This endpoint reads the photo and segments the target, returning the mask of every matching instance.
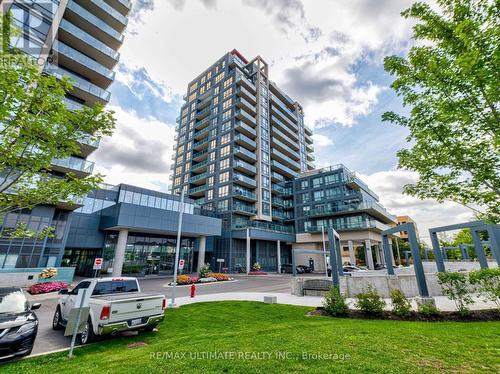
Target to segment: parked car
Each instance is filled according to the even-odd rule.
[[[293,273],[292,268],[293,270],[292,264],[282,264],[281,267],[281,273]],[[302,274],[304,273],[304,269],[298,266],[296,266],[296,273],[298,274]]]
[[[10,287],[0,287],[0,361],[31,354],[37,334],[38,328],[38,319],[36,315],[33,311],[40,308],[41,304],[35,303],[30,306],[25,294],[20,288]]]
[[[354,265],[346,265],[344,266],[343,267],[343,271],[348,273],[353,272],[364,271],[366,270],[362,268]]]
[[[302,269],[302,273],[311,273],[312,271],[310,267],[306,265],[299,265],[298,264],[297,269],[301,268]]]
[[[59,291],[59,301],[54,314],[52,326],[54,330],[60,329],[66,325],[72,308],[77,307],[76,302],[79,290],[86,288],[91,295],[89,300],[90,312],[84,331],[78,337],[80,344],[85,344],[94,340],[97,336],[110,334],[114,335],[120,332],[134,330],[143,330],[152,331],[164,318],[164,310],[166,306],[166,300],[163,294],[149,293],[142,293],[137,279],[129,277],[121,278],[100,278],[83,280],[70,291],[66,290]]]
[[[382,264],[378,264],[378,263],[374,265],[374,270],[379,270],[386,269],[386,266]]]

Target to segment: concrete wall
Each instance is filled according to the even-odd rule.
[[[58,275],[49,279],[43,279],[39,278],[39,274],[45,268],[20,268],[0,269],[0,285],[6,287],[28,287],[37,283],[44,283],[54,281],[62,281],[70,285],[73,280],[75,269],[74,267],[63,267],[65,268],[57,267]]]
[[[466,271],[479,270],[480,268],[479,262],[475,261],[445,261],[445,269],[450,272],[459,271]],[[424,273],[430,273],[437,272],[437,267],[435,262],[431,261],[423,261]],[[395,268],[395,274],[414,274],[414,270],[413,265],[409,267],[399,268]],[[495,268],[498,266],[496,261],[488,261],[489,268]]]

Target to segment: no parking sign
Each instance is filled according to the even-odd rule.
[[[100,270],[102,267],[103,262],[103,258],[95,258],[93,268],[93,270]]]

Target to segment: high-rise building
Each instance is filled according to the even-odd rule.
[[[74,87],[65,99],[69,109],[78,109],[84,106],[92,106],[97,103],[106,104],[110,99],[110,93],[107,89],[115,78],[114,68],[119,60],[118,50],[122,44],[131,4],[130,0],[40,0],[36,1],[20,0],[1,0],[0,5],[1,12],[11,12],[13,24],[23,31],[22,35],[13,37],[10,43],[33,57],[44,71],[57,77],[70,77]],[[36,230],[48,226],[52,226],[56,228],[55,237],[43,240],[24,239],[20,240],[12,240],[0,234],[0,268],[18,267],[39,267],[59,265],[63,256],[72,211],[80,207],[83,201],[80,197],[70,204],[46,205],[37,206],[32,210],[23,210],[6,215],[1,227],[2,231],[16,226],[18,222],[25,222],[31,230]],[[51,171],[56,176],[71,172],[78,177],[86,177],[93,172],[94,163],[86,159],[97,148],[99,143],[82,134],[80,151],[68,158],[53,160]]]
[[[261,259],[275,258],[260,264],[265,268],[276,266],[277,245],[293,241],[293,225],[286,223],[287,213],[281,203],[281,183],[291,180],[299,174],[314,169],[312,131],[304,125],[302,107],[279,88],[270,78],[268,64],[259,56],[249,61],[235,49],[223,56],[189,83],[178,121],[172,180],[173,193],[182,190],[204,208],[217,211],[223,220],[223,237],[218,242],[213,256],[222,258],[230,269],[241,267],[249,269],[251,258],[247,260],[245,239],[249,236],[255,252],[269,253]],[[286,253],[287,248],[281,248],[284,257],[290,257]]]

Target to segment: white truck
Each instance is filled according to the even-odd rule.
[[[88,320],[82,333],[78,335],[79,344],[85,344],[90,342],[100,335],[116,334],[123,331],[138,330],[152,331],[164,318],[164,310],[166,306],[165,296],[161,294],[142,293],[137,279],[130,277],[121,277],[119,278],[98,278],[81,280],[71,291],[66,289],[59,292],[59,299],[53,319],[52,326],[55,331],[61,329],[66,325],[71,309],[77,307],[76,303],[79,290],[86,288],[90,295],[89,304],[90,310]]]

